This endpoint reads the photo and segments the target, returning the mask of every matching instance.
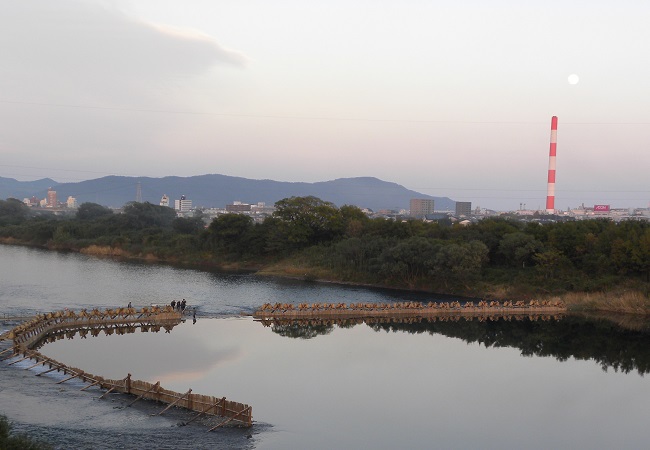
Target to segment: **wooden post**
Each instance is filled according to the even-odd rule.
[[[28,370],[37,366],[38,365],[45,364],[45,361],[41,361],[37,362],[38,363],[31,365],[33,366],[30,366],[23,370]]]
[[[0,361],[4,361],[12,358],[16,356],[19,353],[15,353],[13,354],[12,354],[7,357],[0,359]]]
[[[96,380],[91,384],[85,387],[80,389],[80,391],[84,391],[89,388],[98,384],[101,383],[101,380]]]
[[[101,397],[100,395],[99,399],[102,399],[109,394],[114,390],[116,389],[116,386],[111,387],[107,392],[105,392]]]
[[[23,358],[13,362],[12,362],[7,365],[12,365],[17,363],[20,362],[24,361],[24,360],[32,358],[30,356],[27,356],[23,357]]]
[[[209,405],[202,411],[201,411],[195,416],[186,423],[187,424],[191,423],[192,422],[205,413],[214,406],[215,407],[217,406],[215,405]]]
[[[131,375],[129,372],[128,374],[124,381],[125,381],[125,387],[126,393],[130,394],[131,392]]]
[[[230,422],[238,417],[249,411],[251,409],[250,405],[243,410],[228,419],[209,429],[208,432],[210,432]],[[251,423],[247,424],[250,425],[250,424]]]
[[[47,373],[51,372],[55,370],[59,370],[59,368],[57,367],[52,367],[52,368],[43,372],[37,374],[34,376],[40,376]]]
[[[173,406],[184,398],[192,392],[192,389],[189,389],[188,391],[179,398],[173,402],[171,403],[164,409],[159,413],[157,414],[151,414],[154,415],[160,415],[162,414]]]
[[[81,372],[73,375],[58,382],[55,384],[61,384],[64,382],[77,377],[82,376],[84,372],[82,370]]]
[[[150,392],[155,389],[157,389],[160,384],[159,380],[155,385],[154,385],[148,390],[139,396],[134,400],[130,403],[125,406],[129,407],[132,406],[134,403],[143,397]]]

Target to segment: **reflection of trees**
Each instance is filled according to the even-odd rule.
[[[458,318],[430,321],[423,319],[404,320],[400,323],[384,319],[348,319],[338,322],[334,320],[273,320],[264,324],[271,327],[274,332],[286,337],[309,339],[321,334],[330,334],[335,325],[344,328],[350,328],[358,324],[365,323],[375,331],[400,331],[415,334],[427,333],[432,335],[437,334],[460,339],[470,343],[478,343],[488,347],[511,347],[520,349],[522,356],[553,357],[563,362],[571,358],[579,360],[592,360],[599,364],[604,371],[610,369],[627,373],[635,370],[641,374],[650,373],[650,327],[632,329],[622,328],[607,320],[589,320],[573,316],[567,316],[559,320],[531,320],[520,317],[506,319],[476,320],[467,320]]]
[[[285,337],[305,339],[310,339],[320,335],[325,335],[330,333],[334,330],[334,325],[327,325],[322,323],[318,324],[311,324],[295,322],[289,322],[285,323],[275,323],[272,327],[272,331],[280,335]]]
[[[170,322],[163,325],[151,324],[143,324],[139,325],[133,324],[129,324],[81,325],[73,329],[62,329],[49,332],[40,340],[37,342],[33,348],[38,349],[48,343],[52,343],[58,340],[67,339],[74,339],[78,334],[81,339],[86,339],[89,333],[93,337],[97,337],[103,332],[107,337],[114,334],[122,335],[135,333],[138,328],[143,332],[159,332],[162,326],[167,334],[172,330],[177,323]]]
[[[467,342],[477,342],[488,347],[512,347],[520,349],[523,356],[550,356],[562,361],[574,358],[578,360],[594,360],[605,370],[612,369],[626,373],[636,370],[641,374],[650,373],[650,332],[646,330],[631,330],[618,327],[606,320],[592,321],[570,316],[558,321],[535,321],[527,320],[507,322],[502,320],[495,321],[439,322],[432,323],[424,322],[408,324],[377,324],[370,326],[377,331],[382,330],[404,331],[414,333],[440,334],[461,339]]]

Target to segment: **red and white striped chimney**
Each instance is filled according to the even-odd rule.
[[[551,127],[550,147],[549,156],[548,179],[546,207],[547,213],[553,214],[555,211],[554,203],[555,199],[556,164],[557,131],[557,126],[558,120],[557,116],[552,116]]]

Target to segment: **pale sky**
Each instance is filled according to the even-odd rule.
[[[473,202],[471,206],[505,210],[545,208],[551,116],[558,115],[556,209],[607,203],[614,207],[649,207],[650,195],[647,172],[650,167],[650,63],[648,57],[650,3],[636,0],[605,1],[402,1],[119,0],[0,0],[0,176],[24,180],[49,177],[59,182],[71,182],[111,175],[162,177],[214,173],[258,179],[311,182],[370,175],[426,194]]]

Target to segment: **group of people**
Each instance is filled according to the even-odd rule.
[[[186,300],[184,299],[182,299],[182,301],[175,302],[177,301],[173,300],[172,299],[171,306],[172,308],[182,312],[184,312],[184,311],[186,307]]]

